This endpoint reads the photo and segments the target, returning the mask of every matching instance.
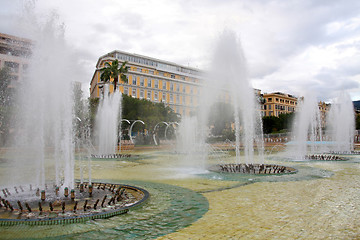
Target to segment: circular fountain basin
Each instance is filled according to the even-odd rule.
[[[212,166],[209,170],[211,171],[225,173],[246,174],[268,175],[287,174],[296,173],[297,171],[295,168],[284,166],[272,164],[237,164],[231,163],[229,164],[220,164]]]
[[[102,183],[94,183],[90,184],[77,182],[74,190],[70,190],[66,188],[61,189],[55,186],[51,188],[45,187],[45,190],[40,190],[31,186],[16,186],[12,188],[5,188],[1,190],[0,226],[8,226],[21,224],[34,225],[47,225],[77,223],[95,219],[108,218],[128,212],[130,208],[139,205],[149,198],[149,193],[144,189],[129,185]]]
[[[331,151],[328,153],[335,155],[360,155],[360,151]]]
[[[311,155],[305,155],[304,160],[308,160],[323,161],[346,161],[347,159],[343,157],[337,156],[339,155],[329,154],[313,154]]]
[[[138,157],[138,155],[126,154],[92,154],[91,157],[97,159],[122,159],[126,158],[127,159],[129,158]]]

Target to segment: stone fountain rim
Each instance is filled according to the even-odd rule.
[[[226,165],[224,164],[215,164],[217,165],[213,165],[208,168],[209,171],[215,172],[223,174],[240,175],[247,175],[266,176],[274,176],[281,175],[296,174],[298,171],[299,170],[293,167],[286,166],[275,164],[262,164],[265,165],[270,165],[288,168],[294,169],[290,172],[282,173],[272,173],[260,174],[236,172],[226,172],[218,170],[217,168],[215,170],[215,167],[218,167],[221,165]],[[225,163],[228,164],[232,164],[243,165],[247,165],[244,163]],[[250,165],[262,165],[258,163],[254,163],[252,164],[247,164]]]
[[[142,192],[145,196],[137,202],[129,206],[122,207],[115,209],[109,210],[102,212],[93,213],[85,215],[64,217],[45,218],[39,219],[40,218],[34,219],[12,219],[0,218],[0,226],[11,226],[23,224],[28,225],[54,225],[65,224],[78,223],[82,223],[89,220],[100,219],[104,219],[112,217],[118,215],[123,214],[128,212],[130,208],[134,208],[142,204],[149,199],[150,193],[146,190],[142,188],[130,185],[122,184],[116,184],[126,188],[131,189]],[[112,183],[96,182],[92,182],[92,184],[96,183],[105,184],[114,184]],[[76,183],[80,183],[78,180]]]

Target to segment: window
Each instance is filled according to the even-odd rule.
[[[18,73],[19,71],[19,63],[13,62],[5,61],[4,66],[9,68],[12,73]]]
[[[184,84],[182,88],[183,92],[184,94],[186,92],[186,88]]]
[[[153,81],[155,82],[155,86],[153,87],[158,88],[159,86],[159,81],[157,80]]]
[[[151,91],[147,91],[147,99],[150,100],[151,100]]]
[[[128,87],[125,87],[124,90],[124,94],[128,95]]]
[[[143,99],[144,97],[144,90],[141,90],[140,93],[140,99]]]
[[[135,97],[136,97],[136,89],[134,87],[132,90],[132,96]]]
[[[9,79],[11,82],[18,81],[18,76],[16,75],[11,75],[10,74]]]
[[[141,77],[140,80],[140,86],[144,86],[144,78]]]
[[[267,105],[270,107],[267,109],[271,110],[271,105]]]
[[[176,98],[176,103],[179,104],[180,102],[180,97],[177,93]]]
[[[147,87],[150,87],[151,89],[151,79],[148,79],[147,82]]]
[[[135,76],[133,76],[132,81],[132,85],[137,85],[137,77]]]
[[[175,75],[171,74],[171,76],[170,77],[174,79],[175,79]]]
[[[152,74],[153,76],[154,72],[153,70],[149,70],[149,74]]]
[[[158,92],[155,92],[154,95],[154,101],[156,101],[157,103],[158,99]]]
[[[162,88],[163,86],[163,90],[166,90],[166,81],[163,81]]]
[[[180,85],[178,84],[176,84],[176,91],[179,92],[180,90]]]
[[[170,103],[173,103],[174,98],[173,100],[173,94],[170,94]]]
[[[172,83],[170,83],[170,91],[173,91],[174,87],[174,84]]]

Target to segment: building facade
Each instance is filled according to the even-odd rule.
[[[124,94],[140,99],[146,99],[156,103],[163,103],[171,108],[177,113],[184,116],[190,115],[195,112],[198,105],[201,86],[203,80],[202,73],[199,69],[183,66],[170,62],[149,57],[136,54],[131,54],[123,51],[115,50],[100,57],[97,62],[95,71],[90,84],[90,98],[98,98],[102,95],[104,90],[102,81],[100,79],[101,74],[100,69],[104,68],[106,62],[110,63],[117,59],[120,64],[126,61],[129,68],[127,75],[128,83],[123,82],[119,79],[117,91],[121,91]],[[279,117],[280,114],[286,114],[295,112],[297,107],[298,98],[289,94],[278,92],[261,94],[261,90],[254,88],[254,92],[261,104],[261,111],[263,116],[272,116]],[[219,89],[223,93],[218,95],[218,101],[230,103],[231,99],[230,94],[223,89]],[[328,104],[320,102],[319,107],[322,117],[322,121],[325,125],[325,116],[329,108]],[[110,93],[114,91],[112,83],[109,88]]]
[[[279,92],[274,92],[276,93],[264,93],[262,96],[262,108],[263,116],[274,116],[278,117],[281,114],[293,113],[296,109],[298,99],[294,96],[292,95]]]
[[[157,59],[116,50],[104,55],[100,57],[96,65],[96,69],[93,75],[90,85],[90,98],[100,98],[102,90],[100,76],[101,74],[100,69],[104,67],[106,62],[110,63],[116,59],[121,63],[126,61],[129,68],[127,75],[128,83],[125,83],[119,80],[117,91],[121,91],[122,93],[136,98],[149,100],[156,103],[163,103],[173,109],[177,113],[183,115],[189,115],[195,110],[198,103],[198,98],[200,91],[201,71],[197,69],[189,67],[185,67],[177,64]],[[109,92],[113,92],[113,87],[111,84]]]
[[[29,59],[31,55],[31,49],[33,44],[32,44],[31,40],[1,33],[0,34],[0,69],[5,67],[10,70],[11,78],[11,82],[10,86],[16,85],[18,81],[20,81],[25,78],[26,74],[29,64]]]

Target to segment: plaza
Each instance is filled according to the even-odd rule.
[[[191,1],[184,3],[180,1],[109,1],[105,3],[91,0],[85,3],[74,1],[17,1],[4,0],[4,11],[0,11],[0,148],[0,239],[170,239],[360,239],[360,197],[359,193],[360,175],[360,112],[360,73],[358,67],[360,59],[358,3],[354,1],[348,3],[293,1]]]
[[[135,148],[132,153],[140,155],[137,160],[93,160],[93,180],[133,185],[145,188],[151,193],[150,199],[137,208],[131,210],[126,214],[106,219],[96,220],[78,224],[67,224],[59,228],[55,226],[38,226],[34,227],[23,225],[2,228],[2,238],[13,238],[16,231],[16,238],[60,237],[70,239],[97,239],[101,238],[130,239],[351,239],[359,237],[359,224],[356,219],[360,212],[360,197],[357,193],[360,180],[358,175],[360,158],[356,156],[349,156],[347,161],[335,162],[308,161],[298,162],[289,161],[281,157],[281,152],[269,155],[267,162],[292,166],[300,171],[295,174],[272,176],[260,176],[248,175],[237,177],[206,172],[198,174],[192,174],[176,167],[178,158],[167,147],[149,149]],[[2,174],[6,171],[6,163],[2,162],[0,167]],[[234,157],[228,156],[223,161],[232,162]],[[212,159],[211,164],[217,163],[219,159]],[[79,170],[77,162],[76,172]]]

